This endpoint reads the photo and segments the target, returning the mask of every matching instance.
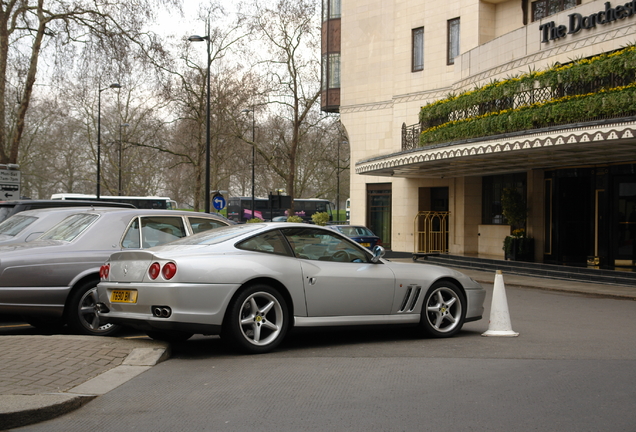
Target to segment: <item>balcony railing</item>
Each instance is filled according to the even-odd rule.
[[[421,124],[402,125],[402,150],[411,150],[419,147],[477,138],[484,138],[504,133],[518,133],[529,130],[600,120],[619,119],[636,115],[636,108],[632,101],[636,94],[636,47],[630,46],[622,50],[572,62],[567,65],[556,65],[544,71],[533,72],[486,85],[480,88],[435,102],[422,108],[420,114]]]
[[[414,149],[419,147],[419,138],[421,131],[421,127],[420,123],[408,126],[403,122],[402,129],[402,150],[409,150]]]

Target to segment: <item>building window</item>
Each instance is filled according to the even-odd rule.
[[[482,178],[482,224],[504,225],[508,223],[502,214],[501,197],[503,190],[509,188],[517,189],[525,198],[526,194],[526,173],[509,174],[492,176],[486,176]]]
[[[341,18],[341,0],[322,0],[322,18],[323,22],[329,19],[334,19]]]
[[[322,90],[340,88],[340,53],[334,53],[330,54],[324,54],[322,57]]]
[[[456,18],[454,19],[448,20],[447,25],[448,29],[447,38],[447,64],[450,65],[454,64],[454,59],[459,55],[460,49],[460,18]]]
[[[420,27],[412,30],[412,72],[415,72],[423,70],[424,64],[424,27]]]
[[[329,88],[340,88],[340,53],[335,53],[333,54],[329,54]]]
[[[572,8],[580,4],[580,0],[539,0],[532,3],[532,21],[537,21],[549,16],[555,14],[564,10]]]

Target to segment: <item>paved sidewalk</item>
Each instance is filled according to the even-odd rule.
[[[117,338],[63,335],[46,336],[0,336],[0,431],[47,420],[76,409],[99,395],[104,394],[168,358],[170,353],[168,344],[146,339],[123,339]],[[504,283],[508,288],[513,286],[567,292],[629,300],[636,300],[636,286],[606,285],[513,275],[503,272]],[[495,276],[494,272],[461,269],[456,269],[484,284],[493,284]],[[411,259],[393,259],[393,261],[413,262]]]
[[[99,395],[104,394],[138,375],[169,356],[169,344],[142,339],[62,335],[45,336],[0,336],[0,430],[5,430],[47,420],[76,409]]]
[[[588,283],[575,281],[524,276],[508,274],[503,271],[504,286],[513,286],[554,291],[577,293],[596,296],[605,297],[636,300],[636,286],[602,284]],[[454,268],[482,284],[494,284],[495,273],[491,272]]]

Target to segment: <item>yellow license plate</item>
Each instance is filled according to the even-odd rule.
[[[370,243],[361,243],[362,246],[366,247],[370,247]]]
[[[112,290],[110,300],[113,303],[137,303],[137,296],[138,292],[135,290]]]

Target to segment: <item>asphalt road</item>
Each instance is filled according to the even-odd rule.
[[[508,287],[506,291],[513,329],[521,334],[516,338],[481,337],[487,328],[491,297],[487,297],[485,320],[466,324],[459,336],[451,339],[421,339],[413,330],[372,328],[341,331],[315,331],[295,334],[274,353],[257,356],[238,356],[227,350],[218,337],[198,337],[173,347],[172,358],[72,413],[50,421],[18,429],[22,431],[176,431],[434,431],[445,430],[480,431],[636,431],[636,301],[610,299]]]

